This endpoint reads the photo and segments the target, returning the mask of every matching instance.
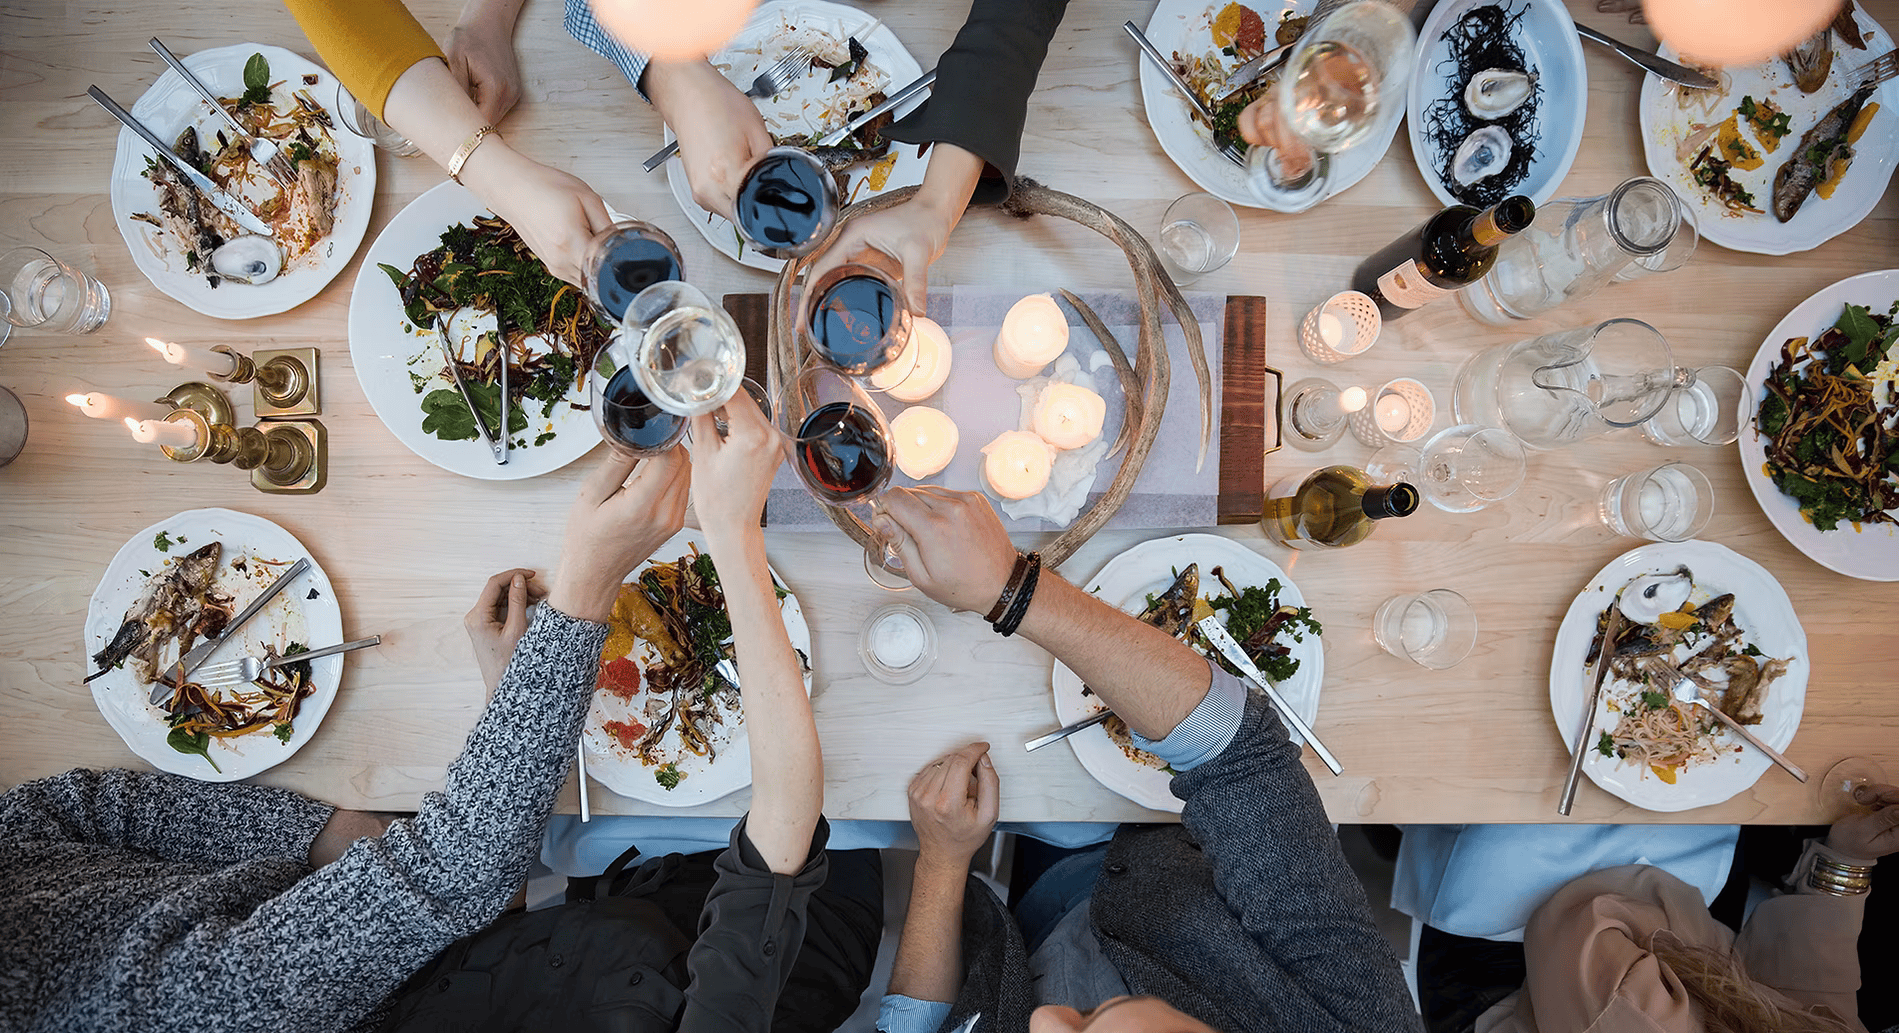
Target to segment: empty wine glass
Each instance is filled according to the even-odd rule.
[[[1248,184],[1255,197],[1267,207],[1290,212],[1307,210],[1325,197],[1331,177],[1332,157],[1387,130],[1405,111],[1404,94],[1410,80],[1416,35],[1408,17],[1384,0],[1359,0],[1345,5],[1305,30],[1265,100],[1267,145],[1251,147],[1248,154]]]
[[[685,280],[683,262],[676,244],[668,234],[652,224],[630,218],[618,220],[593,238],[583,258],[584,289],[588,297],[605,317],[616,323],[622,320],[628,307],[640,292],[658,283]]]
[[[902,539],[876,500],[889,485],[895,468],[889,425],[883,413],[857,380],[821,363],[808,364],[785,386],[772,407],[778,426],[788,440],[793,468],[811,494],[823,504],[846,510],[868,530],[881,548],[876,564],[866,552],[865,568],[872,581],[886,588],[909,587],[889,584],[878,573],[902,576],[902,564],[896,549]]]
[[[1520,442],[1506,430],[1467,424],[1450,427],[1433,437],[1423,448],[1417,485],[1427,500],[1438,508],[1450,512],[1473,512],[1515,493],[1525,476],[1525,452]]]
[[[744,378],[745,344],[735,321],[699,289],[683,282],[665,281],[643,289],[630,303],[615,338],[626,342],[625,353],[644,394],[654,404],[671,413],[687,417],[715,410],[738,391]]]
[[[1854,792],[1860,785],[1885,784],[1889,781],[1881,765],[1869,758],[1861,756],[1849,756],[1833,764],[1824,775],[1812,783],[1814,796],[1824,823],[1831,824],[1864,807],[1855,799]]]
[[[905,300],[901,266],[898,260],[876,248],[867,248],[806,284],[800,300],[797,327],[814,354],[827,365],[854,378],[883,373],[880,382],[900,383],[909,371],[890,368],[901,361],[915,362],[915,351],[905,348],[911,333],[912,317]]]
[[[633,353],[636,343],[617,333],[596,356],[587,378],[592,417],[601,437],[616,451],[634,458],[645,458],[661,454],[679,443],[686,430],[687,420],[682,416],[665,410],[646,395],[635,372],[636,358]]]

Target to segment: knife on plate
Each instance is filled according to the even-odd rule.
[[[1566,816],[1570,814],[1577,789],[1583,763],[1591,747],[1589,741],[1594,728],[1602,685],[1609,668],[1608,659],[1614,644],[1626,621],[1619,605],[1620,590],[1610,605],[1596,659],[1588,675],[1590,687],[1586,699],[1581,726],[1573,747],[1571,762],[1559,801],[1559,814]]]
[[[1224,85],[1225,92],[1213,103],[1215,108],[1222,106],[1283,63],[1297,44],[1296,39],[1293,43],[1280,45],[1236,67],[1229,75]]]
[[[90,96],[123,124],[139,136],[216,207],[249,233],[270,237],[273,229],[240,201],[217,187],[210,178],[181,159],[148,128],[95,85],[87,90]]]
[[[177,688],[221,646],[233,638],[240,629],[280,592],[310,568],[309,558],[300,558],[263,590],[256,598],[228,623],[220,634],[201,643],[188,652],[171,668],[171,685],[161,678],[150,693],[150,700],[153,705],[160,705],[176,693]]]
[[[1077,732],[1100,723],[1113,716],[1112,710],[1104,709],[1055,731],[1025,742],[1024,747],[1025,751],[1032,752],[1040,748],[1061,740]]]
[[[864,113],[849,120],[841,127],[826,134],[818,140],[816,146],[822,147],[835,145],[864,124],[908,101],[912,97],[933,84],[938,73],[933,69],[926,72]]]
[[[1626,59],[1664,79],[1694,88],[1703,89],[1713,88],[1719,85],[1716,80],[1700,72],[1641,49],[1614,39],[1578,22],[1575,27],[1579,37],[1608,47]]]
[[[1226,660],[1263,691],[1283,719],[1299,733],[1333,774],[1338,775],[1342,770],[1340,763],[1318,738],[1307,723],[1289,706],[1226,630],[1218,615],[1210,615],[1195,623],[1200,632]]]

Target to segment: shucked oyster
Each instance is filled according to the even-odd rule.
[[[1490,120],[1503,118],[1529,99],[1534,85],[1534,77],[1524,71],[1508,69],[1489,69],[1476,74],[1466,87],[1463,97],[1466,108],[1476,118]]]
[[[244,235],[232,239],[216,249],[211,255],[209,263],[213,272],[220,277],[242,283],[257,285],[272,281],[282,269],[282,252],[273,240],[259,235]]]
[[[1467,187],[1481,180],[1500,173],[1509,163],[1513,149],[1513,143],[1508,133],[1500,127],[1492,125],[1478,129],[1465,139],[1456,152],[1451,172],[1452,178],[1458,185]]]

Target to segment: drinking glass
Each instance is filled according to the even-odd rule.
[[[1824,823],[1831,824],[1863,807],[1854,799],[1854,791],[1861,785],[1889,783],[1884,770],[1875,760],[1861,756],[1849,756],[1833,764],[1824,775],[1813,783],[1813,792]]]
[[[744,173],[735,196],[736,225],[748,244],[761,253],[774,259],[789,259],[811,253],[829,236],[841,204],[835,180],[822,161],[800,147],[780,146],[769,149]]]
[[[1416,38],[1410,19],[1385,0],[1359,0],[1341,7],[1306,29],[1265,100],[1270,123],[1266,134],[1274,143],[1248,149],[1248,184],[1255,197],[1268,207],[1290,212],[1305,211],[1326,196],[1333,156],[1378,135],[1403,115]]]
[[[1240,227],[1237,215],[1227,202],[1209,193],[1197,192],[1183,195],[1170,204],[1163,215],[1157,239],[1157,251],[1168,273],[1177,285],[1188,285],[1204,275],[1224,267],[1236,254],[1240,238]]]
[[[334,110],[345,129],[398,157],[409,157],[423,154],[422,149],[380,120],[359,100],[339,84]]]
[[[1699,237],[1696,208],[1688,204],[1677,194],[1676,199],[1678,219],[1673,233],[1662,249],[1653,253],[1637,257],[1617,273],[1614,279],[1618,282],[1627,282],[1650,274],[1672,271],[1686,265],[1698,246]]]
[[[1306,378],[1292,385],[1285,392],[1284,415],[1281,437],[1286,442],[1307,451],[1323,451],[1341,438],[1351,416],[1365,407],[1368,401],[1366,389],[1355,387],[1342,389],[1324,378]]]
[[[743,338],[733,318],[697,288],[679,281],[663,281],[641,291],[627,308],[623,324],[616,333],[643,393],[652,403],[673,414],[688,417],[715,410],[739,390],[744,377],[746,351]]]
[[[34,246],[17,246],[0,253],[0,315],[5,315],[5,323],[0,325],[0,344],[4,344],[14,326],[59,334],[82,335],[96,331],[105,323],[110,311],[110,295],[104,285],[90,275]]]
[[[1363,466],[1364,473],[1376,484],[1392,484],[1401,482],[1416,485],[1423,462],[1423,456],[1419,449],[1409,444],[1392,442],[1376,450]]]
[[[900,383],[909,371],[894,368],[905,356],[913,365],[916,353],[906,347],[911,331],[912,317],[905,300],[900,262],[879,249],[867,248],[806,284],[800,299],[797,327],[816,357],[832,368],[852,377],[866,377],[882,372],[881,382]]]
[[[1711,366],[1689,371],[1659,411],[1642,425],[1643,436],[1653,443],[1664,446],[1725,445],[1737,440],[1750,397],[1749,387],[1743,374],[1729,367]]]
[[[608,320],[617,323],[621,321],[634,298],[649,287],[667,281],[684,281],[685,271],[678,247],[669,235],[654,225],[627,217],[615,222],[591,241],[583,257],[584,290],[591,301]]]
[[[810,493],[825,505],[845,509],[869,531],[880,547],[877,563],[865,553],[865,570],[875,584],[895,590],[909,585],[887,583],[878,571],[902,577],[902,564],[897,552],[902,536],[884,515],[877,498],[888,488],[895,466],[889,427],[883,413],[857,380],[822,363],[812,362],[799,372],[781,391],[772,408],[777,425],[788,441],[792,466]]]
[[[1707,477],[1695,467],[1679,462],[1670,462],[1645,471],[1629,474],[1611,481],[1604,489],[1600,502],[1600,517],[1613,533],[1664,542],[1681,542],[1692,538],[1705,528],[1713,509],[1713,489]]]
[[[1373,617],[1373,636],[1380,648],[1389,653],[1435,670],[1449,669],[1466,657],[1474,645],[1477,631],[1477,622],[1473,608],[1461,594],[1449,589],[1440,588],[1421,593],[1395,596],[1380,604]]]
[[[1520,442],[1506,430],[1467,424],[1450,427],[1433,437],[1423,448],[1417,485],[1427,500],[1439,509],[1451,512],[1474,512],[1515,493],[1525,476],[1525,452]]]
[[[1620,183],[1613,192],[1598,197],[1562,199],[1540,207],[1533,225],[1503,241],[1491,269],[1477,282],[1460,291],[1460,300],[1472,317],[1495,326],[1532,318],[1568,302],[1587,297],[1614,280],[1627,266],[1660,254],[1673,242],[1687,207],[1670,187],[1654,177],[1637,176]]]
[[[646,458],[660,454],[678,445],[686,431],[686,418],[662,408],[647,396],[636,373],[635,342],[623,332],[614,335],[596,357],[587,379],[592,417],[601,437],[616,451],[634,458]]]
[[[0,468],[8,465],[22,453],[28,440],[29,424],[27,411],[18,397],[8,388],[0,387]]]

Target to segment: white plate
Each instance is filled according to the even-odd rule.
[[[747,728],[740,714],[728,712],[715,738],[716,760],[709,761],[682,748],[676,725],[662,739],[666,752],[681,757],[675,764],[682,777],[673,791],[665,789],[655,781],[655,768],[646,766],[636,753],[620,745],[602,726],[608,721],[638,717],[649,697],[644,688],[630,703],[603,691],[595,691],[582,735],[588,774],[617,794],[652,804],[685,807],[709,802],[751,785],[752,777]],[[628,577],[628,583],[635,582],[643,571],[657,563],[670,563],[696,547],[703,555],[709,548],[701,533],[687,528],[670,539]],[[780,602],[781,615],[792,647],[809,658],[812,639],[796,596],[788,593]],[[807,694],[812,689],[809,669],[804,676]],[[646,664],[637,652],[635,656],[644,677]]]
[[[275,99],[281,105],[296,89],[307,89],[338,123],[333,134],[340,157],[334,227],[329,237],[288,267],[272,282],[255,286],[227,282],[214,290],[200,273],[186,272],[184,253],[158,228],[129,218],[137,212],[157,213],[157,189],[142,173],[148,159],[157,160],[143,140],[124,127],[119,134],[110,187],[114,220],[137,266],[159,290],[196,311],[218,318],[245,319],[284,312],[316,296],[350,261],[366,233],[375,192],[374,144],[345,130],[334,111],[337,81],[327,70],[290,51],[274,46],[247,43],[200,51],[182,58],[184,64],[219,97],[243,93],[242,69],[252,54],[262,53],[269,64]],[[172,141],[190,124],[215,147],[215,132],[229,129],[179,74],[168,68],[129,110],[161,140]],[[314,86],[302,82],[305,75],[318,76]]]
[[[1195,119],[1190,102],[1176,91],[1169,80],[1130,42],[1127,50],[1138,64],[1143,108],[1153,134],[1169,158],[1202,189],[1238,206],[1284,210],[1262,203],[1247,186],[1247,169],[1226,159],[1213,145],[1210,130]],[[1228,0],[1160,0],[1143,33],[1162,54],[1204,54],[1215,50],[1209,32],[1210,20]],[[1382,140],[1369,141],[1334,157],[1334,175],[1324,199],[1332,198],[1364,179],[1384,156],[1397,132],[1395,118]],[[1261,0],[1249,4],[1265,22],[1268,41],[1285,12],[1308,13],[1316,6],[1315,0]]]
[[[741,91],[749,88],[755,77],[782,57],[785,50],[771,42],[793,30],[821,30],[841,39],[862,30],[880,15],[824,0],[784,0],[759,5],[743,29],[711,59]],[[696,230],[716,251],[748,267],[775,273],[785,264],[746,247],[733,223],[695,204],[682,161],[675,159],[666,162],[667,184],[675,200]],[[836,129],[842,122],[821,120],[811,98],[823,96],[826,86],[822,72],[812,72],[770,100],[758,102],[769,130],[776,135],[820,133]],[[882,25],[858,41],[870,52],[870,63],[888,76],[882,90],[889,94],[915,80],[923,71],[892,30]],[[885,191],[922,183],[927,164],[916,145],[892,142],[892,150],[899,155],[884,186]],[[866,183],[870,165],[849,170],[851,189],[841,199],[845,204],[875,196]],[[891,112],[900,119],[923,103],[927,90]],[[674,139],[669,128],[664,139]]]
[[[1596,619],[1625,584],[1635,577],[1671,571],[1685,564],[1694,575],[1696,603],[1730,591],[1735,594],[1734,620],[1749,641],[1770,657],[1792,657],[1788,671],[1769,686],[1763,721],[1749,730],[1777,750],[1785,751],[1799,727],[1810,669],[1806,637],[1789,598],[1771,574],[1750,559],[1710,541],[1646,544],[1618,557],[1591,579],[1567,611],[1556,637],[1550,675],[1550,699],[1553,717],[1566,749],[1575,742],[1587,689],[1585,657],[1596,634]],[[1644,767],[1599,753],[1591,746],[1583,770],[1599,787],[1634,805],[1652,811],[1674,812],[1718,804],[1751,787],[1773,764],[1762,752],[1746,746],[1724,729],[1715,734],[1726,752],[1712,762],[1682,768],[1673,786],[1663,782]],[[1597,730],[1611,730],[1618,719],[1609,709],[1610,700],[1633,690],[1617,682],[1605,682],[1596,720]]]
[[[1867,581],[1899,581],[1899,525],[1862,525],[1858,531],[1847,523],[1832,531],[1818,531],[1800,512],[1798,502],[1781,492],[1764,471],[1766,439],[1754,429],[1754,418],[1768,373],[1777,362],[1786,339],[1801,336],[1816,338],[1839,319],[1845,304],[1851,301],[1882,315],[1899,295],[1899,268],[1860,274],[1830,285],[1795,307],[1767,336],[1745,373],[1751,392],[1747,415],[1739,440],[1741,462],[1748,483],[1768,519],[1787,540],[1814,561],[1834,571]]]
[[[220,663],[251,655],[263,657],[266,644],[281,651],[294,641],[315,648],[344,641],[339,603],[330,582],[313,555],[285,530],[262,517],[211,507],[183,512],[136,533],[113,557],[90,601],[83,635],[87,674],[94,670],[90,658],[111,640],[152,579],[172,562],[215,540],[223,543],[216,589],[232,597],[234,610],[241,610],[281,572],[283,565],[308,556],[310,570],[284,589],[238,633],[235,640],[217,651],[209,662]],[[226,782],[248,778],[286,760],[312,738],[336,696],[345,654],[311,660],[314,690],[301,702],[288,743],[280,741],[269,729],[227,739],[211,738],[210,752],[221,771],[214,771],[202,756],[175,752],[166,742],[169,729],[163,708],[149,704],[150,685],[139,682],[130,663],[89,683],[98,710],[134,753],[161,770],[205,781]],[[153,543],[161,531],[171,539],[170,551],[160,552]],[[240,556],[250,560],[244,573],[232,569],[232,562]],[[176,661],[175,650],[163,660]]]
[[[470,191],[448,180],[422,194],[396,215],[372,244],[362,264],[351,295],[348,328],[352,363],[363,390],[384,425],[410,450],[444,470],[483,480],[512,480],[534,477],[557,470],[586,454],[602,440],[588,413],[557,402],[549,419],[539,417],[541,403],[531,401],[522,405],[530,421],[505,465],[498,465],[481,439],[445,441],[423,431],[422,396],[431,391],[454,386],[438,377],[444,367],[433,331],[409,326],[397,289],[378,263],[409,271],[418,256],[439,246],[441,234],[450,226],[493,214]],[[492,329],[492,317],[484,323],[458,321],[451,331],[462,337],[483,325]],[[574,386],[567,395],[568,403],[585,405],[584,389]],[[538,447],[530,443],[551,424],[556,437]],[[424,378],[420,393],[411,376]]]
[[[1085,590],[1125,612],[1140,613],[1149,594],[1158,595],[1170,588],[1178,571],[1190,563],[1200,564],[1200,597],[1213,598],[1225,593],[1210,569],[1218,565],[1237,588],[1262,587],[1273,577],[1281,582],[1280,601],[1287,606],[1305,605],[1299,589],[1277,564],[1238,541],[1210,534],[1188,534],[1145,541],[1110,559],[1087,585]],[[1083,767],[1107,788],[1149,809],[1179,813],[1184,804],[1168,790],[1173,776],[1130,758],[1098,724],[1067,738]],[[1310,727],[1316,719],[1324,670],[1324,657],[1321,637],[1308,634],[1303,641],[1288,643],[1300,666],[1291,678],[1275,687]],[[1068,725],[1104,708],[1098,696],[1083,696],[1081,678],[1059,661],[1054,666],[1051,686],[1057,725]],[[1293,743],[1304,742],[1296,732],[1288,731]]]
[[[1541,204],[1554,196],[1579,150],[1584,130],[1588,82],[1579,39],[1572,19],[1561,0],[1445,0],[1434,7],[1419,33],[1419,57],[1409,96],[1407,124],[1414,158],[1431,192],[1445,205],[1461,204],[1445,185],[1437,171],[1446,157],[1436,143],[1423,135],[1424,113],[1433,102],[1462,93],[1455,66],[1449,62],[1445,33],[1452,23],[1475,7],[1500,6],[1509,11],[1525,10],[1516,44],[1523,50],[1531,72],[1537,76],[1540,138],[1534,145],[1537,151],[1525,179],[1509,191]]]
[[[1860,29],[1870,35],[1866,50],[1853,50],[1835,37],[1835,54],[1827,82],[1813,94],[1803,94],[1793,83],[1791,72],[1780,58],[1758,65],[1723,69],[1731,84],[1719,104],[1708,113],[1682,111],[1676,96],[1678,87],[1649,74],[1642,85],[1639,110],[1646,165],[1652,175],[1667,182],[1697,210],[1699,233],[1705,240],[1734,250],[1767,255],[1783,255],[1811,249],[1856,226],[1880,201],[1899,159],[1899,81],[1887,81],[1871,97],[1882,106],[1856,147],[1857,155],[1831,200],[1812,193],[1790,222],[1780,223],[1771,212],[1771,196],[1776,172],[1794,153],[1802,136],[1828,111],[1850,95],[1842,78],[1848,71],[1893,48],[1893,40],[1860,6],[1854,14]],[[1766,96],[1790,114],[1790,133],[1756,170],[1733,172],[1734,179],[1753,193],[1761,214],[1732,214],[1694,181],[1676,153],[1677,144],[1690,132],[1689,123],[1716,124],[1731,115],[1743,96]],[[1759,141],[1746,127],[1741,134],[1753,146]],[[1664,45],[1659,54],[1674,61],[1678,56]]]

